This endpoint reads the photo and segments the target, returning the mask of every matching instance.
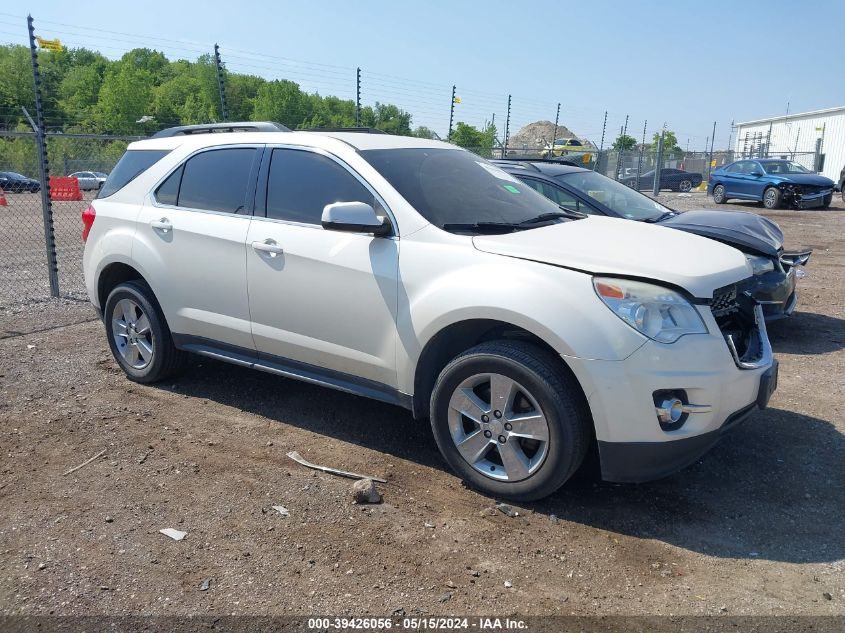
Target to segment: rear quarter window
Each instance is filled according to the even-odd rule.
[[[110,173],[98,194],[97,198],[105,198],[112,195],[121,189],[169,153],[170,150],[128,150],[121,158]]]

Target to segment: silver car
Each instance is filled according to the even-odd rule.
[[[99,190],[107,178],[107,174],[101,172],[87,171],[79,171],[71,174],[68,176],[77,178],[81,190]]]

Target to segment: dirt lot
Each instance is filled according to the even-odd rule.
[[[770,213],[788,235],[788,245],[814,248],[796,316],[770,329],[781,366],[780,385],[770,405],[697,464],[665,480],[639,486],[573,481],[548,500],[518,508],[514,519],[494,509],[494,501],[467,489],[444,467],[428,428],[399,408],[202,359],[177,381],[150,387],[128,383],[111,358],[98,321],[55,327],[94,314],[78,302],[37,304],[24,311],[5,313],[0,343],[0,500],[0,614],[434,614],[845,614],[845,434],[845,252],[845,209],[837,198],[838,210]],[[383,505],[352,505],[350,481],[305,469],[284,456],[292,449],[314,462],[385,477]],[[710,206],[704,196],[682,197],[667,193],[660,197],[679,208]],[[179,543],[158,532],[167,526],[189,533]],[[105,456],[69,475],[61,474],[105,449]],[[290,509],[286,519],[270,507],[276,504]]]

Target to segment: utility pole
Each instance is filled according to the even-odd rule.
[[[228,111],[225,93],[224,76],[224,71],[219,51],[219,47],[216,42],[214,45],[214,52],[216,67],[218,85],[219,95],[221,106],[221,115],[224,122],[228,121]]]
[[[716,121],[714,121],[713,127],[712,134],[710,138],[710,150],[708,158],[708,181],[712,172],[713,154],[714,146],[716,130]]]
[[[447,141],[450,141],[452,133],[454,115],[456,92],[456,86],[453,84],[451,96],[450,115],[448,132],[447,137]]]
[[[361,111],[361,70],[359,66],[356,70],[356,108],[355,112],[356,122],[355,127],[361,127],[361,119],[360,115]]]
[[[641,170],[643,161],[643,156],[646,136],[647,126],[647,119],[644,123],[642,141],[640,148],[638,162],[636,180],[636,190],[639,191]]]
[[[599,168],[599,163],[601,162],[606,129],[607,117],[608,113],[609,112],[605,111],[604,116],[600,146],[598,156],[594,168],[596,172]]]
[[[657,156],[654,173],[653,194],[656,198],[659,195],[663,156],[665,136],[665,129],[662,131],[658,141]]]
[[[35,135],[39,160],[39,172],[41,184],[41,191],[42,213],[51,297],[59,297],[58,268],[53,217],[49,183],[49,165],[47,153],[41,89],[41,81],[33,19],[30,14],[27,19],[34,84],[34,93],[36,113],[35,122],[24,107],[24,112],[32,127]]]
[[[509,138],[509,126],[510,122],[511,106],[512,96],[510,93],[508,96],[507,114],[506,119],[505,134],[504,139],[503,158],[506,158],[507,154],[507,150]]]

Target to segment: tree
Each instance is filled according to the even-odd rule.
[[[135,67],[130,64],[119,64],[117,68],[111,68],[107,73],[99,94],[97,106],[97,119],[103,132],[115,134],[138,134],[148,131],[144,125],[136,122],[145,116],[151,116],[155,78],[150,71]]]
[[[669,130],[664,130],[664,144],[663,151],[664,155],[683,153],[682,149],[679,146],[675,133]],[[656,154],[661,133],[655,132],[653,136],[653,142],[651,151]]]
[[[436,139],[436,134],[432,130],[425,126],[419,126],[412,132],[412,136],[420,138],[431,139]]]
[[[455,127],[450,138],[451,142],[457,145],[468,149],[482,156],[488,157],[492,155],[492,149],[496,134],[496,127],[491,123],[481,130],[463,122],[458,122]]]
[[[253,116],[255,120],[279,122],[293,129],[306,127],[305,122],[310,119],[311,114],[307,97],[300,89],[298,84],[288,80],[274,80],[260,86],[255,99]]]
[[[630,135],[624,134],[620,134],[616,139],[613,144],[612,149],[619,151],[625,151],[634,149],[636,146],[636,139]]]

